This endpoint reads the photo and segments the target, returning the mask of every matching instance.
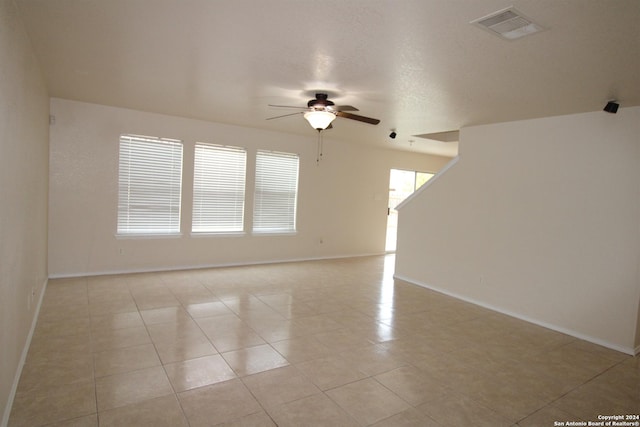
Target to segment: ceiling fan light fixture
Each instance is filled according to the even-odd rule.
[[[304,113],[304,117],[309,123],[313,129],[318,130],[323,130],[327,128],[336,117],[336,114],[326,111],[309,111]]]

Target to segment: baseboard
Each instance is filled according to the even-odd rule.
[[[0,426],[7,427],[12,407],[23,368],[25,364],[28,353],[39,315],[40,310],[45,293],[48,282],[46,278],[40,290],[40,294],[38,300],[34,313],[34,315],[28,336],[24,346],[14,378],[12,386],[4,411],[3,417]]]
[[[134,269],[114,270],[108,270],[93,272],[82,272],[51,274],[48,279],[56,279],[80,277],[89,277],[109,275],[126,274],[165,272],[214,268],[236,267],[287,263],[292,262],[319,261],[352,258],[356,258],[385,255],[384,251],[379,253],[366,253],[360,254],[338,255],[319,257],[310,257],[270,260],[260,260],[232,263],[206,264],[191,265],[175,266],[163,268]]]
[[[633,356],[640,353],[640,346],[635,348],[621,346],[569,329],[532,318],[498,307],[460,295],[402,275],[394,275],[394,278],[441,293],[448,296],[512,317],[552,330],[583,340],[623,353]]]

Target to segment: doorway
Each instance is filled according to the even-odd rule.
[[[391,169],[389,181],[389,199],[385,251],[388,252],[395,252],[397,240],[398,214],[396,207],[416,190],[435,175],[432,173],[395,169]]]

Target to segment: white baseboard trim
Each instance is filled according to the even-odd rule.
[[[0,426],[7,427],[12,407],[23,368],[25,364],[28,353],[39,315],[40,310],[45,293],[48,282],[47,278],[41,287],[36,308],[35,307],[34,315],[28,336],[24,346],[14,378],[12,386],[4,411],[3,417]]]
[[[266,260],[260,260],[232,263],[209,264],[176,266],[162,268],[158,268],[113,270],[86,272],[65,273],[51,274],[48,279],[58,279],[80,277],[88,277],[109,275],[163,272],[216,268],[235,267],[286,263],[297,262],[331,260],[386,255],[383,251],[379,253],[370,253],[328,256],[318,257],[307,257],[286,259]]]
[[[431,285],[424,282],[400,275],[394,275],[394,278],[441,293],[448,296],[503,314],[552,330],[583,340],[623,353],[633,356],[640,353],[640,346],[634,349],[630,347],[625,347],[569,329],[526,316],[495,306],[460,295]]]

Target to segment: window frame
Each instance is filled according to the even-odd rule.
[[[300,156],[296,153],[283,152],[270,150],[257,149],[255,159],[255,176],[252,219],[252,235],[297,235],[297,222],[300,172]],[[274,197],[264,197],[268,192],[267,185],[277,185],[287,173],[293,176],[296,180],[284,182],[293,189],[293,197],[288,196],[288,206],[265,206],[269,204],[274,205]],[[289,211],[285,223],[290,225],[283,227],[266,227],[262,224],[268,224],[270,218],[278,217],[278,210],[281,217],[282,211]],[[288,169],[282,165],[273,165],[281,160],[284,164],[287,160],[295,162],[295,166]],[[261,184],[264,179],[276,181],[266,182],[267,186]],[[270,210],[273,212],[264,214],[266,210]],[[290,189],[283,193],[292,193]],[[274,170],[273,166],[277,166]]]
[[[193,176],[192,209],[191,236],[196,236],[219,235],[245,235],[246,199],[247,165],[247,148],[241,147],[200,142],[196,142],[194,146],[194,161]],[[200,167],[212,167],[221,166],[225,169],[229,166],[220,160],[221,165],[216,165],[211,163],[200,165],[198,161],[198,153],[210,150],[209,154],[213,153],[222,155],[227,154],[232,156],[242,154],[241,171],[239,169],[234,172],[229,170],[230,174],[226,175],[212,173],[208,178],[209,182],[215,181],[219,184],[227,179],[226,182],[231,182],[233,175],[237,178],[241,177],[241,183],[235,182],[236,186],[236,190],[241,187],[242,191],[240,193],[234,192],[236,201],[241,200],[240,219],[235,224],[237,228],[233,229],[209,229],[194,230],[195,224],[201,222],[196,220],[197,203],[202,203],[199,197],[197,186],[199,185],[198,177],[201,176]]]
[[[118,157],[118,199],[116,217],[116,238],[168,238],[181,236],[182,214],[182,181],[184,150],[184,145],[181,140],[142,135],[124,134],[119,136]],[[167,202],[150,203],[153,187],[160,188],[158,183],[168,179],[165,190],[169,198]],[[140,211],[146,210],[151,211],[157,209],[161,214],[163,210],[167,217],[156,222],[146,219],[142,223],[144,216]],[[164,147],[170,156],[161,157],[156,147]],[[132,193],[139,193],[137,203],[131,203]],[[155,173],[144,173],[144,170],[153,171],[155,167]],[[153,176],[160,171],[164,172],[159,176]],[[136,225],[136,221],[145,226]],[[144,194],[146,186],[148,194]],[[147,151],[147,156],[141,154]],[[136,174],[137,178],[131,179]]]

